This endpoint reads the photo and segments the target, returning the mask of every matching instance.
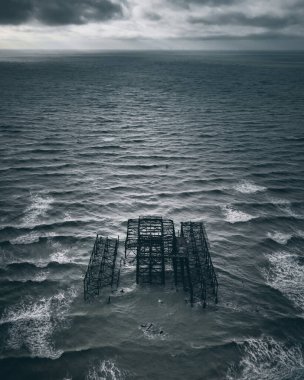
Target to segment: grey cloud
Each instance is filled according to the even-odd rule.
[[[222,5],[226,5],[228,6],[233,4],[242,2],[242,0],[169,0],[171,4],[182,7],[186,8],[190,8],[188,7],[193,4],[198,5],[202,5],[214,7]]]
[[[232,12],[234,13],[229,13],[217,15],[212,16],[208,18],[198,17],[189,17],[188,21],[193,24],[218,25],[238,25],[245,26],[262,27],[270,29],[281,29],[288,26],[295,25],[302,25],[304,24],[302,15],[296,14],[287,14],[283,17],[279,17],[268,15],[259,16],[251,17],[245,14]]]
[[[105,21],[122,15],[122,6],[109,0],[0,0],[0,24],[15,25],[25,23],[33,19],[37,20],[45,24],[50,25],[84,24],[90,21]]]
[[[145,14],[145,18],[146,18],[152,21],[158,21],[162,19],[162,18],[159,14],[152,12],[146,12]]]

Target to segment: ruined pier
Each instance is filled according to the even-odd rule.
[[[84,279],[84,296],[85,300],[89,300],[100,294],[101,289],[106,287],[117,288],[120,274],[120,266],[117,270],[116,263],[119,241],[119,239],[114,239],[104,238],[97,235],[95,241],[86,273]]]
[[[189,301],[191,305],[199,301],[204,308],[210,301],[217,303],[218,299],[218,283],[210,253],[210,246],[203,222],[181,222],[180,233],[176,237],[174,224],[173,220],[152,216],[146,216],[135,219],[128,219],[127,234],[125,241],[124,257],[120,259],[119,266],[116,265],[118,245],[118,239],[105,239],[97,236],[91,256],[89,265],[84,280],[84,288],[85,300],[98,295],[103,287],[118,287],[120,274],[123,264],[127,262],[136,266],[135,280],[137,284],[165,285],[173,282],[177,289],[182,288],[189,296]]]

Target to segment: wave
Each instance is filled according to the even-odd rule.
[[[37,224],[29,225],[17,225],[3,226],[0,230],[3,234],[9,234],[16,233],[16,231],[23,233],[24,235],[29,233],[32,231],[40,231],[47,230],[45,234],[50,234],[50,236],[56,236],[56,233],[48,231],[50,229],[54,229],[62,227],[78,227],[89,224],[96,221],[96,219],[88,219],[86,220],[79,219],[75,220],[70,220],[56,221],[48,223],[44,223],[42,222]],[[17,243],[18,245],[18,240]]]
[[[33,285],[37,286],[37,284],[42,285],[44,286],[42,287],[46,287],[55,283],[55,280],[49,279],[47,278],[49,273],[50,272],[40,272],[42,273],[38,273],[35,275],[30,279],[27,278],[15,280],[16,279],[10,279],[0,280],[0,284],[3,286],[9,285],[11,289],[12,288],[16,286],[20,286],[20,284],[22,284],[23,290],[27,287],[31,288]]]
[[[301,216],[292,209],[292,206],[290,201],[285,199],[275,198],[271,198],[271,202],[281,211],[291,217],[297,218],[301,218]]]
[[[224,213],[226,218],[225,220],[230,223],[232,224],[237,223],[250,221],[256,217],[252,215],[236,209],[232,208],[232,206],[227,205],[221,208]]]
[[[86,376],[86,380],[121,380],[125,379],[125,377],[123,373],[116,365],[114,361],[110,360],[103,360],[94,365],[90,367]]]
[[[6,343],[6,348],[10,350],[15,350],[19,351],[24,348],[34,357],[42,357],[54,359],[60,357],[64,351],[55,348],[54,342],[52,340],[52,336],[55,329],[60,329],[66,326],[64,323],[71,304],[77,295],[76,291],[73,287],[66,291],[60,291],[56,294],[50,297],[43,297],[37,300],[29,296],[16,305],[12,305],[5,309],[3,314],[0,320],[0,324],[8,324],[8,337]]]
[[[54,202],[54,198],[50,196],[46,193],[37,193],[35,194],[31,193],[30,198],[30,204],[26,207],[25,212],[25,214],[22,221],[25,226],[30,226],[35,225],[39,222],[40,218],[45,217],[47,213],[51,208],[52,203]]]
[[[304,357],[303,348],[299,345],[291,345],[274,340],[272,337],[264,337],[260,338],[252,338],[238,345],[242,354],[240,362],[229,367],[226,378],[226,380],[300,380],[304,378]]]
[[[54,261],[38,262],[38,263],[34,261],[23,261],[21,262],[14,262],[6,265],[6,268],[20,271],[21,270],[27,270],[36,269],[47,268],[52,269],[52,268],[57,270],[59,269],[74,268],[79,266],[79,264],[74,263],[70,261],[62,262]]]
[[[113,137],[104,137],[101,139],[105,142],[110,142],[115,140],[117,138]]]
[[[243,181],[242,181],[236,185],[234,187],[235,190],[242,193],[247,194],[251,194],[259,192],[262,192],[267,190],[267,188],[263,186],[254,184],[255,183],[245,180]]]
[[[288,242],[293,236],[292,234],[288,233],[281,232],[275,231],[273,232],[269,232],[267,233],[267,237],[276,242],[283,245],[286,245]]]
[[[0,241],[0,245],[5,245],[9,244],[14,245],[25,245],[29,244],[46,242],[50,241],[63,242],[70,244],[72,243],[76,243],[80,241],[84,242],[87,241],[92,242],[92,235],[84,236],[79,235],[75,236],[71,235],[61,235],[54,232],[44,232],[40,231],[30,230],[30,232],[23,234],[9,240]]]
[[[270,265],[269,269],[264,269],[263,271],[268,285],[278,290],[290,300],[292,301],[295,306],[302,310],[304,306],[304,278],[303,263],[298,255],[282,251],[283,252],[277,252],[267,255]]]
[[[12,251],[4,253],[1,258],[0,266],[9,270],[31,270],[39,268],[61,269],[78,268],[82,261],[81,258],[76,256],[71,249],[71,244],[77,242],[78,238],[72,239],[69,237],[61,237],[61,239],[53,241],[48,239],[44,242],[47,244],[43,246],[43,250],[42,252],[39,246],[39,253],[34,255],[27,254],[25,257],[22,251]],[[61,245],[62,239],[65,245]],[[40,238],[40,242],[44,239]],[[66,248],[66,244],[68,244],[68,248]],[[8,241],[6,244],[10,244]]]
[[[56,235],[54,234],[56,233],[47,233],[43,234],[39,233],[36,231],[32,231],[29,233],[20,235],[8,241],[13,245],[24,245],[31,244],[39,242],[42,238],[48,238]]]

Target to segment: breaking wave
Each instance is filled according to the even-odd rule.
[[[110,360],[104,360],[95,365],[90,368],[87,375],[86,376],[86,380],[123,380],[125,377],[120,369],[116,366],[114,362]]]
[[[246,194],[250,194],[258,192],[266,191],[267,189],[266,187],[257,185],[252,182],[243,180],[245,181],[242,181],[236,185],[234,187],[235,190],[242,193]]]
[[[48,298],[43,297],[36,301],[32,297],[28,297],[16,305],[9,306],[4,312],[0,321],[0,324],[8,324],[8,336],[5,347],[9,350],[20,350],[24,348],[34,357],[44,357],[54,359],[60,357],[63,352],[55,347],[52,337],[54,330],[60,327],[64,327],[64,323],[70,306],[77,294],[75,289],[71,288],[67,291],[60,291],[56,294]]]
[[[15,238],[10,240],[9,242],[14,245],[25,245],[34,243],[39,242],[39,240],[43,238],[47,238],[56,236],[56,234],[52,232],[48,232],[46,233],[35,231],[31,231],[31,232],[19,236]]]
[[[51,245],[55,251],[50,256],[50,261],[52,262],[56,262],[60,264],[65,264],[72,263],[73,260],[72,259],[69,255],[70,250],[66,248],[63,248],[61,244],[58,242],[51,242]]]
[[[254,216],[239,210],[237,210],[233,208],[230,206],[226,206],[222,208],[226,218],[225,220],[230,223],[234,224],[235,223],[242,222],[246,222],[250,220],[255,218]]]
[[[242,360],[236,365],[231,366],[228,370],[226,378],[228,380],[300,380],[304,378],[304,364],[303,347],[299,345],[290,345],[279,342],[270,337],[264,337],[259,339],[253,338],[249,339],[240,345],[240,349],[242,352]]]
[[[268,285],[278,290],[294,303],[296,307],[303,309],[304,303],[304,277],[303,264],[298,255],[282,251],[266,255],[270,263],[270,268],[264,272]]]
[[[283,245],[286,245],[288,242],[293,236],[294,235],[286,233],[275,231],[273,232],[271,232],[267,233],[267,237],[276,242]]]
[[[25,211],[25,215],[23,217],[22,221],[24,226],[34,226],[38,223],[39,223],[40,218],[46,216],[47,212],[51,209],[51,205],[54,201],[54,198],[50,196],[46,193],[42,193],[31,194],[30,199],[30,204],[26,207]]]
[[[271,198],[270,201],[282,212],[286,215],[297,218],[298,216],[299,218],[299,214],[295,212],[292,208],[291,203],[289,200],[278,198]]]

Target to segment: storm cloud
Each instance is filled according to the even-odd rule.
[[[235,45],[236,40],[256,41],[269,40],[269,46],[273,47],[271,40],[279,47],[292,48],[292,40],[296,41],[297,48],[301,48],[301,40],[304,47],[304,0],[157,0],[0,0],[0,48],[15,46],[38,48],[42,46],[57,48],[73,47],[80,48],[190,48],[209,48],[215,46],[214,41],[226,40],[216,48],[229,47],[228,40],[233,41],[232,48],[238,48],[243,45]],[[213,41],[208,45],[197,41]],[[254,48],[259,48],[258,44],[253,44]],[[279,39],[283,42],[278,44]]]
[[[0,24],[11,24],[16,25],[29,22],[35,20],[47,25],[85,24],[91,21],[105,21],[121,15],[122,11],[121,5],[107,0],[22,0],[0,0]]]
[[[217,25],[235,25],[250,26],[261,27],[271,29],[280,29],[288,26],[301,25],[303,24],[303,15],[298,14],[289,14],[282,16],[263,15],[259,16],[249,16],[245,14],[238,12],[232,12],[234,13],[220,14],[215,15],[208,18],[204,17],[189,17],[188,21],[194,24]]]

